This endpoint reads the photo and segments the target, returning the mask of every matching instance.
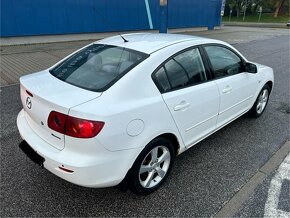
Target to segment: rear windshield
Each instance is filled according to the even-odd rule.
[[[138,64],[148,57],[148,55],[143,53],[126,48],[108,45],[98,44],[93,44],[81,50],[61,63],[49,71],[52,75],[66,82],[71,84],[88,90],[100,92],[104,91],[112,85],[126,73]]]

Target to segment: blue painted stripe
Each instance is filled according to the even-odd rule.
[[[147,13],[148,20],[150,29],[153,29],[152,19],[151,15],[150,8],[148,0],[145,0],[146,9]]]

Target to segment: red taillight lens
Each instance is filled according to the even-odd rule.
[[[70,116],[63,114],[58,112],[52,111],[49,116],[48,121],[48,127],[60,133],[62,133],[69,136],[79,138],[91,138],[96,136],[102,129],[104,125],[104,122],[87,120]]]
[[[66,135],[79,138],[90,138],[94,137],[100,132],[104,125],[104,122],[95,121],[87,120],[82,119],[69,116],[68,117],[66,125]]]
[[[51,111],[48,118],[48,127],[56,131],[57,132],[65,134],[65,128],[67,117],[67,115],[54,111]]]
[[[29,96],[33,97],[33,95],[30,91],[26,90],[26,92]]]

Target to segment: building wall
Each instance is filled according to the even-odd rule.
[[[159,0],[0,0],[1,2],[1,37],[37,35],[62,34],[83,33],[89,33],[115,31],[142,30],[150,29],[150,16],[152,23],[151,29],[159,29]],[[198,27],[211,27],[220,25],[220,16],[221,0],[168,0],[168,28],[175,28]],[[146,1],[149,7],[146,8]]]

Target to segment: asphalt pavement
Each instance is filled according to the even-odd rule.
[[[290,217],[290,154],[287,156],[279,167],[265,178],[263,182],[259,184],[255,190],[243,204],[238,211],[234,216],[235,217],[286,217]]]
[[[0,217],[31,216],[37,217],[42,216],[58,217],[63,216],[181,216],[210,217],[218,213],[280,148],[289,138],[289,116],[290,112],[289,103],[290,98],[289,81],[289,34],[281,34],[274,29],[267,29],[263,36],[262,30],[258,29],[238,35],[233,31],[226,36],[218,32],[207,32],[202,34],[215,38],[226,38],[250,60],[270,66],[275,70],[275,85],[265,112],[260,118],[254,119],[244,116],[240,118],[201,142],[181,155],[177,157],[171,174],[161,188],[152,194],[144,197],[135,195],[129,191],[123,193],[114,188],[94,189],[80,187],[69,183],[55,176],[46,170],[39,167],[29,160],[18,147],[21,140],[16,125],[16,117],[21,108],[19,94],[19,85],[7,82],[8,86],[2,85],[0,94],[1,100],[0,106],[1,110],[1,193],[0,200],[1,204]],[[271,179],[277,174],[275,170],[255,191],[237,212],[235,216],[263,216]],[[15,49],[14,55],[20,55],[25,56],[23,49],[34,57],[41,54],[26,47],[2,48],[2,51]],[[279,208],[287,211],[287,194],[280,200],[284,202]],[[52,52],[58,44],[45,45]],[[283,190],[288,190],[289,183],[283,183]],[[9,63],[15,61],[12,56],[7,57]],[[72,48],[65,46],[64,52],[70,49],[75,49],[72,44]],[[256,198],[255,193],[265,193]],[[34,67],[33,62],[36,60],[31,60],[30,68]],[[48,54],[46,49],[40,52]],[[257,208],[258,212],[254,212],[253,208]],[[42,45],[35,45],[32,49]],[[265,191],[258,191],[265,187]]]

